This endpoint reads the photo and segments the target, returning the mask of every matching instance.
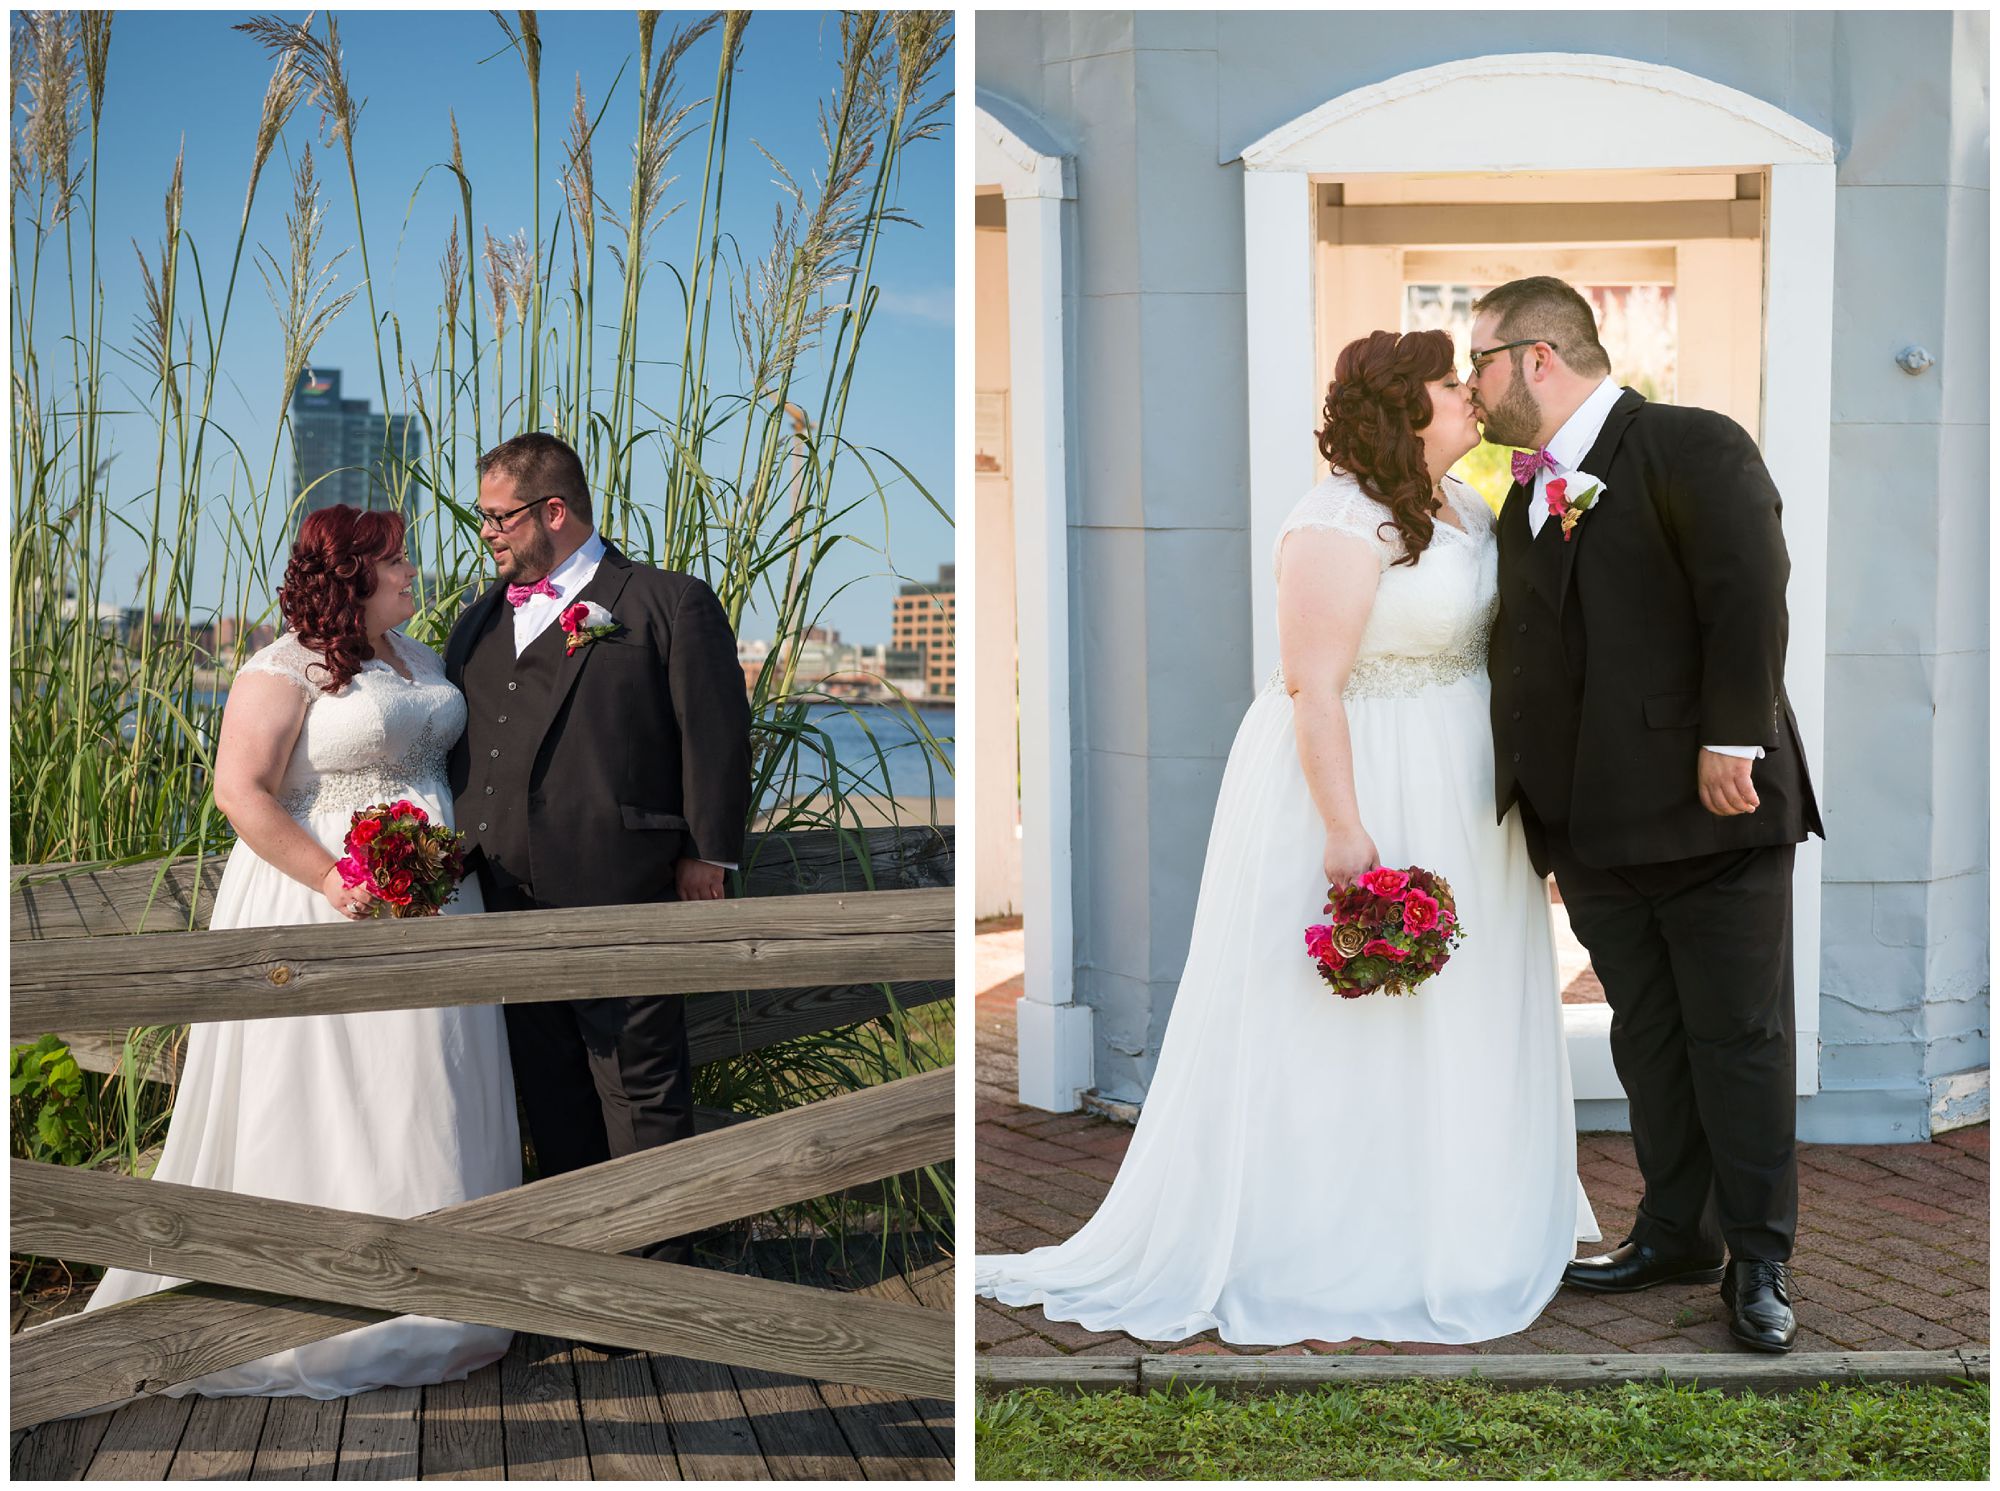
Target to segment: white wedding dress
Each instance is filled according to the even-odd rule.
[[[192,1025],[179,1090],[154,1179],[403,1219],[520,1184],[520,1148],[504,1021],[499,1006],[271,1018]],[[323,663],[291,633],[248,659],[239,674],[272,673],[295,682],[311,700],[277,797],[327,851],[339,856],[353,810],[408,797],[441,823],[452,821],[444,761],[465,723],[465,700],[445,678],[439,655],[407,637],[390,637],[410,680],[378,657],[336,695],[322,692]],[[511,1331],[405,1315],[168,1388],[170,1395],[299,1395],[326,1400],[384,1386],[413,1386],[457,1379],[505,1354]],[[267,863],[240,839],[228,855],[210,923],[213,929],[342,922],[325,898]],[[183,1281],[115,1268],[100,1283],[87,1308],[96,1309]],[[467,877],[445,915],[483,910],[477,881]]]
[[[1597,1226],[1576,1175],[1574,1120],[1549,907],[1515,817],[1495,826],[1485,647],[1497,599],[1493,517],[1473,489],[1452,479],[1447,490],[1464,532],[1442,523],[1416,566],[1392,566],[1401,544],[1377,532],[1388,512],[1338,473],[1297,504],[1277,542],[1302,529],[1334,529],[1371,546],[1380,562],[1380,585],[1344,695],[1360,817],[1386,866],[1424,865],[1452,884],[1465,934],[1448,967],[1413,995],[1338,999],[1320,982],[1303,946],[1303,928],[1324,918],[1323,828],[1297,757],[1290,695],[1274,675],[1248,710],[1233,744],[1217,803],[1186,962],[1143,1113],[1117,1178],[1094,1218],[1064,1244],[975,1261],[978,1292],[1093,1329],[1170,1342],[1214,1328],[1226,1342],[1269,1345],[1352,1338],[1462,1344],[1502,1337],[1530,1325],[1555,1293],[1577,1239],[1597,1239]]]

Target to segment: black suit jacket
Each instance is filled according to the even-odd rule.
[[[562,657],[543,697],[513,696],[530,715],[513,721],[535,745],[522,800],[505,802],[474,795],[475,760],[485,766],[489,737],[500,739],[497,721],[513,701],[468,690],[468,726],[448,760],[457,823],[472,851],[478,847],[477,823],[497,811],[525,815],[535,900],[550,906],[634,904],[675,898],[674,864],[683,856],[731,863],[741,860],[750,796],[749,710],[733,634],[714,592],[697,577],[636,563],[608,545],[597,572],[575,599],[596,601],[621,625],[618,631]],[[503,584],[497,583],[462,614],[445,646],[446,676],[464,690],[469,657],[482,642],[514,652]]]
[[[1600,867],[1664,862],[1740,848],[1791,843],[1823,831],[1798,732],[1782,683],[1788,627],[1785,588],[1789,572],[1778,494],[1751,436],[1728,418],[1712,411],[1651,403],[1627,388],[1582,466],[1606,486],[1565,543],[1559,531],[1531,540],[1526,517],[1533,489],[1515,483],[1499,517],[1500,606],[1490,649],[1497,814],[1524,797],[1542,823],[1562,825],[1580,859]],[[1697,793],[1698,752],[1705,745],[1760,745],[1766,754],[1752,769],[1760,806],[1753,814],[1720,818],[1703,809]]]

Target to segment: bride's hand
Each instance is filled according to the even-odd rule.
[[[367,917],[374,898],[364,886],[345,886],[337,865],[329,868],[319,887],[327,902],[346,919],[361,920]]]
[[[1330,887],[1336,890],[1344,889],[1364,873],[1381,865],[1376,847],[1368,834],[1358,823],[1331,828],[1327,834],[1323,856],[1323,872]]]

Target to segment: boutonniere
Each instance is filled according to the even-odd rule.
[[[579,600],[563,610],[559,618],[559,624],[566,635],[565,654],[569,655],[599,639],[612,635],[620,626],[611,613],[598,603]]]
[[[1549,513],[1560,520],[1563,539],[1569,543],[1583,514],[1593,507],[1604,490],[1604,483],[1579,470],[1568,477],[1555,477],[1547,481],[1544,492]]]

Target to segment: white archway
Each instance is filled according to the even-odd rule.
[[[976,185],[1001,187],[1006,209],[1011,458],[1015,522],[1022,821],[1022,911],[1025,955],[1024,994],[1017,1007],[1020,1102],[1059,1113],[1074,1110],[1095,1079],[1090,1008],[1074,1001],[1074,949],[1070,843],[1071,822],[1066,411],[1063,203],[1074,198],[1074,164],[1023,109],[980,90],[976,100]]]
[[[1413,71],[1338,97],[1264,136],[1244,151],[1254,675],[1260,679],[1276,664],[1275,587],[1267,559],[1284,516],[1317,475],[1311,440],[1319,407],[1314,338],[1315,179],[1357,173],[1491,173],[1520,171],[1726,169],[1765,174],[1764,393],[1760,446],[1786,505],[1785,526],[1792,567],[1788,598],[1791,625],[1786,684],[1813,772],[1823,781],[1835,166],[1835,145],[1827,136],[1759,99],[1672,67],[1594,54],[1489,55]],[[1797,849],[1794,939],[1801,1095],[1818,1091],[1821,846],[1811,839]],[[1564,1011],[1578,1099],[1623,1097],[1608,1059],[1608,1009],[1571,1005]]]

